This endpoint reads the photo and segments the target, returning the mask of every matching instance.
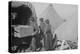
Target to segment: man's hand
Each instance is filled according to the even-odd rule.
[[[31,34],[34,35],[38,32],[36,31]]]

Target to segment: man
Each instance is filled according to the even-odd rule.
[[[40,27],[41,33],[45,33],[44,32],[45,30],[45,26],[44,19],[43,18],[40,18]],[[43,35],[44,34],[42,34],[42,35]]]
[[[42,39],[42,44],[44,48],[44,37],[45,27],[44,18],[40,18],[40,27],[39,25],[40,31],[40,35],[43,40]]]

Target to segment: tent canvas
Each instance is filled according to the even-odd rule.
[[[62,16],[59,16],[59,15],[54,8],[52,4],[49,4],[47,8],[40,14],[40,19],[42,17],[43,18],[51,20],[50,21],[50,23],[52,26],[53,31],[55,31],[64,21],[65,20],[60,17]]]

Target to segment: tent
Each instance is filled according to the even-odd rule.
[[[14,2],[11,2],[11,12],[9,13],[16,13],[17,14],[17,18],[16,16],[14,20],[11,19],[12,21],[11,27],[12,26],[17,29],[14,30],[18,31],[18,29],[20,33],[15,34],[15,36],[20,37],[28,36],[31,35],[33,32],[33,27],[32,29],[29,25],[28,27],[29,23],[29,18],[32,17],[33,17],[36,23],[37,19],[36,21],[36,15],[34,5],[33,7],[32,3],[28,2],[22,2],[18,1],[20,2],[16,1],[12,1]],[[12,25],[20,25],[16,28],[15,26]],[[13,22],[14,22],[14,23],[13,24]],[[23,26],[20,26],[21,25]],[[28,35],[28,34],[29,34],[30,35]]]
[[[40,17],[47,19],[51,20],[50,21],[50,23],[52,26],[53,31],[57,29],[64,21],[65,20],[60,17],[62,16],[59,16],[59,15],[54,8],[52,4],[49,4],[47,8],[41,13],[39,18],[42,18]]]
[[[26,5],[24,6],[30,8],[30,9],[32,13],[32,15],[30,16],[34,17],[35,21],[37,21],[36,18],[36,14],[35,9],[31,2],[23,2],[17,1],[13,1],[11,4],[12,7],[18,7],[22,5]],[[26,9],[26,11],[27,11],[27,10]],[[26,16],[27,16],[27,15],[26,14]]]
[[[72,19],[68,20],[59,27],[55,32],[57,35],[59,40],[70,40],[76,42],[78,41],[78,18],[77,13],[74,12],[70,17],[67,17]]]
[[[69,20],[66,20],[61,17],[57,12],[52,4],[49,4],[45,10],[41,13],[40,17],[42,17],[46,19],[49,19],[52,26],[52,30],[56,32],[54,33],[56,33],[59,40],[69,40],[77,42],[78,36],[78,34],[77,29],[78,31],[77,25],[78,27],[77,20],[78,22],[77,17],[78,19],[77,14],[77,12],[75,12],[70,16],[66,18],[69,18]],[[75,11],[76,11],[76,10],[75,9]],[[66,22],[65,23],[65,21],[66,21]]]

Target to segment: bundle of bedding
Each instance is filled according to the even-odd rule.
[[[55,50],[62,50],[73,49],[77,49],[78,45],[77,42],[75,42],[68,40],[58,40],[56,41],[57,43]]]

